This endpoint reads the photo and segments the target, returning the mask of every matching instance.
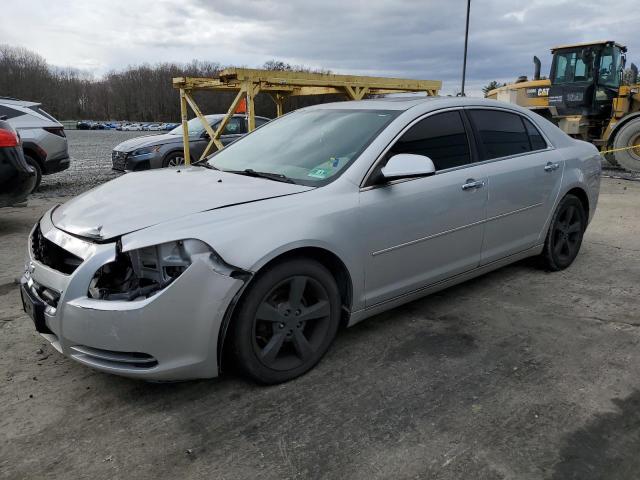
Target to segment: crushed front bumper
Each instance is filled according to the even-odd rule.
[[[56,228],[51,221],[51,212],[47,212],[39,224],[43,236],[82,259],[82,263],[68,276],[36,260],[31,244],[32,232],[30,236],[25,273],[22,280],[24,286],[36,295],[38,291],[51,290],[60,296],[55,304],[48,304],[44,312],[44,321],[50,333],[41,333],[61,353],[83,364],[109,373],[155,381],[167,381],[214,377],[218,375],[218,342],[220,329],[227,309],[243,285],[243,281],[217,273],[203,260],[196,260],[170,285],[149,298],[131,301],[98,300],[87,297],[89,283],[97,269],[116,258],[116,243],[99,244],[86,241],[70,235]]]

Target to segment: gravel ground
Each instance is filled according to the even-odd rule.
[[[576,262],[566,271],[549,274],[524,261],[373,318],[341,332],[326,358],[307,375],[281,386],[261,387],[229,373],[216,380],[163,384],[150,384],[99,373],[61,356],[35,332],[32,323],[20,307],[18,291],[12,280],[21,268],[27,230],[56,199],[36,199],[25,208],[5,209],[0,220],[0,373],[0,478],[183,479],[323,478],[378,479],[394,478],[556,480],[637,479],[640,468],[640,316],[640,224],[637,213],[640,202],[640,183],[604,179],[598,210]]]
[[[149,134],[149,132],[124,132],[113,130],[66,130],[71,158],[71,164],[69,169],[55,174],[44,176],[39,190],[33,197],[38,198],[46,198],[64,196],[74,196],[120,175],[122,173],[111,170],[111,151],[118,144],[131,138]]]

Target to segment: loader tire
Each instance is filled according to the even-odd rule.
[[[617,149],[621,148],[630,147],[634,145],[640,145],[640,119],[634,119],[622,127],[615,137],[613,143],[613,149]],[[611,154],[607,159],[611,163],[621,167],[628,171],[635,172],[640,172],[640,147],[618,151]]]

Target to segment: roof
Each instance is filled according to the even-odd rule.
[[[0,97],[0,104],[7,105],[12,105],[16,106],[25,107],[39,106],[42,104],[39,102],[34,102],[16,99],[11,97]]]
[[[349,101],[320,104],[309,107],[306,109],[360,109],[383,110],[392,110],[405,111],[417,106],[423,105],[427,107],[431,106],[433,110],[444,108],[462,106],[496,106],[496,100],[473,97],[427,96],[420,97],[412,96],[406,96],[404,97],[389,97],[369,99],[357,101]],[[504,104],[511,107],[511,104]]]
[[[627,51],[626,47],[614,41],[608,40],[599,41],[580,43],[565,45],[551,48],[552,53],[556,51],[556,50],[573,48],[580,47],[592,46],[601,45],[614,45],[620,48],[624,51]]]

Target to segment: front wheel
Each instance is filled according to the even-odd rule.
[[[241,301],[233,326],[233,344],[236,358],[243,371],[258,382],[272,384],[288,381],[306,372],[318,363],[333,341],[339,325],[341,309],[340,295],[334,278],[326,268],[313,260],[297,259],[276,265],[258,276]]]
[[[181,152],[175,152],[170,154],[164,159],[163,163],[163,167],[176,167],[184,165],[184,154]]]
[[[542,254],[542,258],[546,267],[552,271],[557,271],[562,270],[570,266],[575,259],[580,249],[587,222],[586,214],[583,206],[581,202],[576,196],[568,194],[560,202],[553,216],[547,236]]]

